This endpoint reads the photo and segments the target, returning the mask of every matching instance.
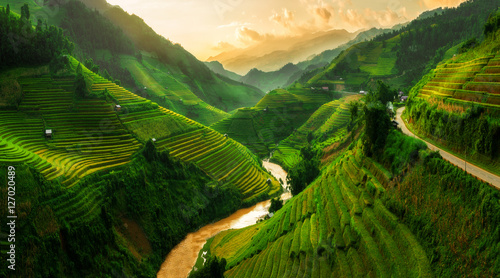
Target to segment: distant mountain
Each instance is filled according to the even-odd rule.
[[[377,35],[374,39],[354,44],[340,53],[328,66],[318,70],[306,73],[297,81],[308,86],[315,86],[328,85],[345,88],[351,91],[367,90],[376,86],[376,81],[381,80],[397,88],[405,89],[411,86],[438,63],[443,59],[444,55],[459,43],[472,37],[481,39],[483,35],[483,26],[492,10],[497,6],[496,2],[487,0],[478,0],[465,2],[457,8],[451,8],[443,10],[437,10],[425,13],[412,22]]]
[[[226,70],[222,64],[220,62],[216,61],[212,61],[210,62],[204,62],[206,66],[214,72],[221,75],[236,81],[241,81],[239,80],[243,77],[242,76],[236,73]]]
[[[237,49],[221,53],[208,59],[208,61],[219,61],[227,69],[240,74],[244,74],[253,68],[257,68],[263,71],[274,71],[279,69],[289,63],[297,63],[325,50],[334,48],[354,38],[358,33],[350,33],[345,30],[332,30],[324,32],[319,32],[307,35],[294,37],[278,38],[266,41],[244,49]]]
[[[291,76],[293,76],[297,73],[303,71],[298,67],[291,62],[280,69],[276,71],[268,72],[264,72],[254,68],[245,75],[240,80],[244,83],[257,87],[265,91],[269,91],[277,88],[286,86]]]
[[[380,29],[374,28],[361,32],[352,40],[336,48],[327,50],[320,53],[307,60],[302,61],[296,64],[290,63],[286,64],[278,70],[272,71],[263,71],[257,68],[251,69],[245,76],[241,76],[233,72],[226,70],[222,64],[218,61],[206,62],[205,63],[212,71],[237,81],[240,81],[246,84],[254,86],[264,91],[272,90],[280,87],[284,88],[292,84],[304,74],[327,65],[342,51],[355,44],[363,41],[372,39],[377,36],[400,28],[405,25],[398,25],[391,29]]]

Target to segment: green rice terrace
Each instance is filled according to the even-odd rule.
[[[281,141],[276,149],[272,154],[271,161],[275,162],[281,165],[286,169],[290,169],[294,166],[301,160],[300,153],[300,149],[308,145],[310,141],[315,140],[315,146],[320,149],[323,149],[342,139],[347,132],[347,125],[350,118],[350,114],[348,106],[349,102],[360,98],[359,94],[345,97],[329,102],[323,105],[299,128],[283,141]]]
[[[385,193],[389,178],[385,170],[360,154],[359,148],[345,153],[333,163],[325,168],[321,176],[306,189],[289,201],[270,220],[242,229],[222,232],[209,241],[209,253],[227,259],[226,277],[421,277],[433,277],[430,261],[419,242],[406,225],[402,224],[395,215],[390,212],[381,200]]]
[[[489,55],[465,62],[456,62],[452,59],[440,65],[428,76],[429,80],[417,93],[416,97],[423,99],[435,98],[449,104],[454,104],[458,106],[468,107],[473,103],[480,105],[489,110],[496,111],[500,110],[500,55]]]
[[[415,132],[452,152],[463,159],[469,159],[475,164],[493,173],[500,174],[500,146],[498,142],[499,131],[500,101],[500,54],[498,50],[500,43],[499,38],[492,35],[481,44],[474,47],[463,53],[444,61],[422,79],[410,92],[410,100],[404,115]]]
[[[185,161],[192,161],[210,176],[220,181],[233,183],[243,194],[245,201],[263,194],[274,194],[281,189],[279,183],[262,169],[256,157],[242,145],[190,119],[159,106],[151,101],[138,96],[111,82],[83,67],[84,74],[92,80],[92,92],[97,94],[105,90],[111,95],[113,103],[94,98],[77,99],[71,91],[73,87],[73,78],[52,78],[47,75],[35,77],[21,77],[17,79],[22,88],[24,94],[17,110],[0,111],[1,146],[0,150],[2,162],[25,162],[37,168],[49,180],[59,179],[66,187],[71,187],[84,177],[95,172],[126,164],[143,143],[154,138],[158,148],[167,148],[171,155]],[[79,62],[75,58],[69,57],[72,67],[76,68]],[[44,133],[47,129],[52,131],[50,138],[46,138]],[[121,106],[117,112],[116,104]]]
[[[345,89],[349,91],[367,90],[366,85],[371,79],[383,79],[392,84],[397,85],[400,83],[396,66],[396,52],[392,49],[397,46],[400,40],[399,35],[384,41],[374,41],[359,43],[345,50],[339,55],[323,70],[316,74],[308,80],[301,80],[308,86],[328,86],[334,88]]]
[[[237,110],[236,113],[212,125],[211,127],[222,134],[226,134],[247,147],[259,156],[263,157],[268,156],[270,151],[283,139],[287,137],[295,128],[299,128],[320,106],[336,97],[336,93],[319,91],[315,91],[303,88],[291,88],[287,90],[281,89],[273,90],[268,94],[252,108],[242,108]]]
[[[174,71],[154,59],[146,56],[140,63],[135,57],[127,56],[123,56],[120,63],[130,72],[135,79],[137,83],[144,85],[143,93],[147,94],[151,94],[157,99],[164,101],[166,108],[177,112],[201,123],[205,125],[210,125],[230,115],[225,112],[212,106],[203,101],[182,83],[176,79],[174,75],[169,73]]]

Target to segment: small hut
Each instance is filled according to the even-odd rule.
[[[226,134],[223,135],[225,136],[223,137],[228,138],[228,135]]]
[[[328,91],[329,89],[329,87],[323,87],[321,88],[325,91]]]
[[[266,182],[268,182],[266,183],[270,185],[272,181],[269,177]]]
[[[156,138],[152,138],[151,140],[154,144],[156,142]]]
[[[52,129],[46,129],[44,133],[44,134],[47,139],[51,139],[53,135],[53,133]]]
[[[121,105],[117,105],[119,104],[115,105],[115,111],[119,112],[120,110],[121,112],[121,107],[122,109]]]

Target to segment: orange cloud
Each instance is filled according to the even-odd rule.
[[[225,51],[229,51],[237,48],[233,45],[227,42],[221,41],[219,41],[212,49],[216,51],[221,51],[221,52]]]
[[[294,24],[294,13],[285,8],[284,10],[283,8],[283,14],[275,13],[269,18],[270,20],[275,22],[283,26],[288,29],[293,28]]]
[[[324,23],[328,23],[330,20],[334,11],[332,7],[328,5],[324,5],[326,6],[318,6],[312,7],[312,14],[318,19]]]
[[[239,41],[245,44],[249,44],[266,40],[274,38],[274,36],[270,34],[263,34],[263,35],[256,31],[247,27],[244,26],[239,28],[236,31],[236,36]]]
[[[420,0],[419,3],[422,6],[428,9],[434,9],[440,7],[455,7],[459,5],[461,3],[466,1],[464,0]]]

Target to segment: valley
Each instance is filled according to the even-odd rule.
[[[230,216],[216,222],[203,227],[196,232],[188,234],[184,240],[180,243],[170,252],[157,275],[158,278],[181,277],[187,277],[189,273],[194,266],[199,254],[203,254],[201,250],[208,239],[223,231],[231,229],[240,229],[255,224],[260,219],[267,215],[270,204],[269,200],[255,204],[251,207],[238,210]],[[265,168],[271,171],[276,179],[285,181],[282,188],[286,189],[286,173],[279,165],[267,162],[263,162]],[[280,197],[285,202],[292,197],[289,192],[285,192]]]
[[[452,4],[408,3],[406,17],[387,15],[395,7],[373,4],[386,10],[376,12],[366,7],[363,19],[354,23],[360,3],[336,1],[317,6],[302,0],[281,5],[272,0],[258,8],[254,2],[231,2],[229,10],[207,13],[205,3],[138,1],[86,0],[15,2],[0,0],[0,214],[6,222],[0,225],[0,277],[355,277],[499,277],[500,269],[500,6],[497,0],[473,0]],[[254,16],[266,7],[273,13]],[[204,61],[198,58],[216,52]],[[349,9],[351,20],[343,13]]]

